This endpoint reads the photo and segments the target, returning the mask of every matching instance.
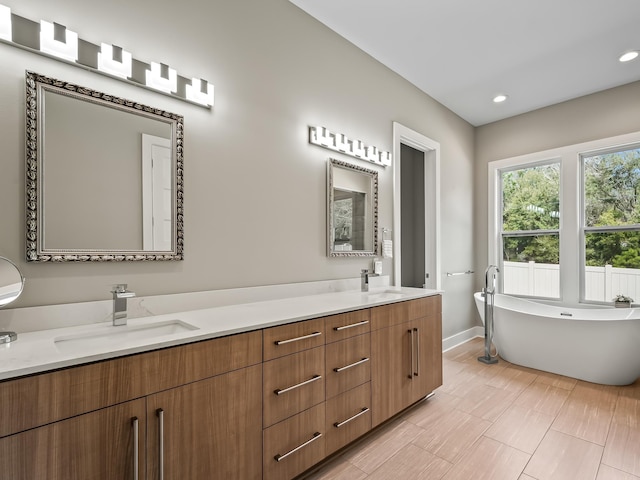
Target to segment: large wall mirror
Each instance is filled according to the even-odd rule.
[[[26,75],[27,261],[110,261],[181,260],[183,255],[183,117],[178,115],[27,71]]]
[[[327,232],[328,248],[328,256],[332,257],[343,256],[376,256],[378,248],[378,175],[376,171],[364,168],[334,159],[330,159],[328,163],[328,190],[327,194],[328,202],[327,208],[328,224]]]

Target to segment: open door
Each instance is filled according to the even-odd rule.
[[[394,232],[394,285],[401,286],[436,289],[441,289],[440,260],[440,185],[439,178],[440,144],[400,124],[394,122]]]

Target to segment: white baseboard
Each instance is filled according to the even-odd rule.
[[[479,337],[484,337],[484,327],[476,326],[469,329],[444,339],[442,343],[443,349],[443,353],[474,338]]]

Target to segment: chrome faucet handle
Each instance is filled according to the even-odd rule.
[[[113,286],[113,290],[110,292],[114,294],[114,298],[131,298],[136,296],[135,292],[129,291],[127,290],[128,284],[118,284]]]

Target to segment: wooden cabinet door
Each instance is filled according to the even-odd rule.
[[[438,387],[442,385],[442,345],[441,322],[439,316],[432,316],[419,319],[412,322],[410,327],[413,331],[414,339],[415,370],[412,382],[412,388],[411,403],[419,400],[432,392]]]
[[[371,332],[371,364],[372,412],[372,425],[376,426],[397,413],[412,403],[412,381],[413,367],[411,354],[412,350],[412,341],[410,323],[403,323]]]
[[[0,439],[0,478],[15,480],[132,480],[145,478],[145,399],[139,399],[71,418]]]
[[[147,400],[148,448],[148,479],[159,480],[162,467],[165,480],[202,479],[219,479],[258,480],[262,478],[262,407],[261,403],[262,389],[262,366],[256,365],[149,396]]]

